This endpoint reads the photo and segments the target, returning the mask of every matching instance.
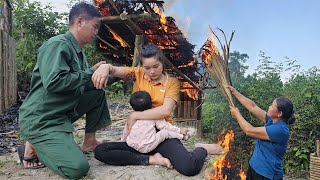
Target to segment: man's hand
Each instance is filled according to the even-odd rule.
[[[106,64],[106,61],[102,61],[100,62],[99,62],[93,66],[94,70],[97,70],[100,66],[102,64]]]
[[[107,85],[107,82],[109,73],[111,66],[110,64],[100,64],[96,71],[93,73],[92,78],[93,83],[96,88],[97,89],[101,89]]]

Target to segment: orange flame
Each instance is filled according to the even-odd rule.
[[[99,43],[99,47],[103,49],[108,49],[105,45],[104,47],[101,43]]]
[[[246,179],[246,175],[243,169],[242,168],[241,166],[240,174],[239,175],[241,179],[241,180],[245,180]]]
[[[210,63],[213,55],[219,55],[215,57],[221,57],[220,54],[220,53],[216,45],[216,42],[214,37],[212,33],[209,36],[208,40],[206,41],[205,46],[203,53],[202,58],[203,59],[205,64],[210,67],[211,66]]]
[[[96,0],[95,3],[97,8],[100,8],[100,3],[101,5],[104,1],[105,3],[105,0]]]
[[[111,29],[109,29],[109,30],[115,39],[119,42],[122,47],[127,47],[128,46],[126,42],[118,35]]]
[[[187,94],[187,96],[195,100],[198,100],[199,96],[198,91],[195,89],[182,89],[181,92],[183,92]],[[182,88],[193,88],[193,86],[187,82],[182,82],[181,85],[182,83]]]
[[[230,151],[231,143],[233,141],[234,135],[234,133],[231,129],[229,132],[224,135],[224,138],[219,140],[218,143],[220,145],[224,148],[224,155],[221,156],[216,159],[215,160],[212,164],[214,169],[214,174],[210,175],[210,179],[213,180],[225,180],[228,178],[226,174],[225,176],[223,173],[223,168],[225,167],[230,168],[231,166],[230,162],[227,159],[226,161],[226,156],[229,151]],[[241,179],[241,180],[245,180],[246,178],[246,176],[244,172],[241,167],[241,169],[239,175]],[[221,137],[225,132],[224,130],[220,133],[219,137]]]
[[[193,66],[194,65],[196,61],[194,60],[193,60],[188,63],[187,64],[178,66],[178,68],[184,67]]]
[[[162,27],[166,33],[167,31],[168,33],[168,28],[166,24],[167,24],[167,20],[164,13],[160,10],[161,9],[155,6],[155,8],[154,9],[157,14],[159,14],[160,18],[160,22],[162,26]]]

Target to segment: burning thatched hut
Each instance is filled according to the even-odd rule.
[[[151,0],[94,0],[95,5],[100,11],[102,15],[102,23],[98,35],[99,40],[97,45],[102,54],[116,64],[131,66],[137,66],[137,55],[142,44],[151,43],[158,45],[163,51],[167,59],[167,70],[171,75],[175,76],[181,81],[182,87],[180,101],[175,112],[175,121],[186,121],[190,122],[201,129],[201,107],[197,108],[201,102],[201,95],[202,91],[200,83],[203,78],[203,73],[199,73],[197,60],[194,57],[194,45],[191,44],[176,25],[173,17],[165,17],[163,13],[163,1]]]

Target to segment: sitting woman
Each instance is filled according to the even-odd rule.
[[[137,111],[131,113],[128,118],[127,124],[129,131],[137,119],[152,120],[160,120],[164,118],[169,122],[172,123],[172,117],[170,116],[178,100],[180,87],[180,82],[175,78],[167,76],[169,75],[165,72],[164,61],[164,56],[161,50],[156,45],[150,44],[142,47],[140,54],[140,61],[141,67],[118,67],[108,64],[104,64],[99,67],[92,76],[92,79],[96,88],[100,89],[104,87],[109,74],[117,77],[124,78],[133,74],[135,78],[133,92],[140,91],[145,91],[149,93],[152,99],[152,108],[141,112]],[[95,158],[105,163],[112,165],[163,165],[170,168],[170,164],[180,173],[189,176],[195,175],[199,173],[204,163],[205,158],[209,154],[219,154],[223,153],[222,147],[216,144],[198,144],[196,149],[192,152],[188,152],[179,139],[166,139],[154,149],[154,150],[147,154],[140,153],[132,147],[128,146],[126,142],[108,142],[97,146],[95,150]],[[168,164],[168,159],[172,163]]]
[[[254,127],[244,119],[236,107],[230,107],[231,114],[238,122],[242,130],[249,136],[257,139],[253,153],[249,163],[249,167],[247,173],[247,180],[265,180],[269,179],[276,180],[282,179],[284,175],[282,165],[283,158],[287,148],[289,136],[289,130],[288,125],[293,124],[295,120],[292,102],[284,97],[279,97],[274,100],[267,112],[258,107],[255,103],[238,92],[235,88],[228,86],[231,92],[243,106],[249,110],[254,116],[266,125],[262,127]]]

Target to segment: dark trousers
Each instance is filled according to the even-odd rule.
[[[249,167],[247,171],[246,180],[272,180],[270,179],[265,177],[259,174],[252,169],[250,165],[249,166]],[[276,179],[278,180],[282,180],[282,178],[280,179]]]
[[[178,139],[167,139],[159,145],[156,149],[147,154],[143,154],[130,147],[124,142],[109,142],[102,144],[98,145],[95,150],[95,158],[100,161],[112,165],[149,165],[149,156],[158,152],[164,157],[169,159],[175,169],[180,173],[187,176],[192,176],[198,174],[201,170],[205,159],[207,155],[207,151],[203,148],[196,148],[193,152],[189,152]]]

